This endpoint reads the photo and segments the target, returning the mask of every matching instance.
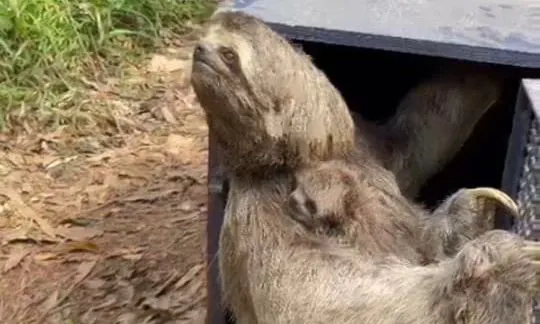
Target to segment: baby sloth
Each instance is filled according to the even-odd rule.
[[[518,208],[512,199],[497,189],[487,188],[461,189],[447,199],[430,215],[422,208],[406,202],[400,194],[395,181],[377,179],[378,183],[366,179],[357,165],[335,160],[322,163],[316,166],[298,171],[295,175],[292,192],[289,197],[288,203],[291,217],[311,231],[341,243],[357,247],[363,251],[392,252],[401,254],[406,244],[413,247],[423,258],[421,262],[425,264],[435,262],[454,255],[468,242],[492,229],[495,207],[501,207],[514,217],[518,217]],[[400,251],[392,251],[392,242],[403,237],[409,237],[398,244]],[[381,232],[381,228],[392,229],[395,231]],[[378,215],[376,219],[362,215]],[[383,222],[390,226],[379,226]]]

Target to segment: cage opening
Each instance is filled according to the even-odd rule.
[[[324,71],[330,80],[343,96],[349,107],[370,121],[383,122],[393,115],[398,104],[407,91],[427,77],[443,64],[455,60],[417,55],[308,42],[296,42],[320,69]],[[475,128],[474,132],[457,155],[436,175],[428,181],[421,191],[419,199],[429,208],[433,208],[446,197],[460,188],[483,186],[500,187],[503,173],[508,141],[512,127],[512,119],[519,82],[519,78],[524,72],[517,73],[515,68],[498,67],[507,77],[502,99],[484,115]],[[461,61],[457,64],[479,65],[483,64]]]

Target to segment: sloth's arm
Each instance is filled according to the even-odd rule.
[[[423,241],[433,245],[439,257],[454,256],[468,242],[494,228],[494,218],[497,207],[513,217],[519,218],[520,217],[517,205],[508,195],[498,189],[486,187],[480,187],[469,189],[461,189],[443,201],[433,213],[424,218],[425,227],[423,231],[424,237]]]
[[[257,316],[257,323],[262,324],[278,323],[282,324],[305,323],[321,324],[326,323],[356,324],[361,323],[394,323],[399,322],[415,324],[428,323],[446,323],[441,316],[446,305],[434,309],[432,306],[451,277],[450,273],[444,273],[443,267],[410,267],[393,263],[386,265],[382,265],[363,260],[351,260],[351,262],[340,262],[339,259],[343,259],[343,252],[339,251],[338,261],[319,256],[302,259],[298,254],[286,263],[288,271],[280,272],[278,277],[273,276],[271,280],[264,280],[259,287],[265,290],[251,289]],[[440,301],[447,304],[450,300]],[[351,258],[358,259],[357,255]],[[281,263],[282,268],[286,264]]]
[[[257,289],[252,289],[258,323],[367,323],[463,323],[495,324],[512,323],[524,323],[534,292],[536,266],[530,261],[516,237],[502,231],[493,231],[469,243],[456,257],[431,266],[410,266],[391,263],[384,265],[372,263],[364,259],[350,262],[343,261],[342,255],[332,260],[322,257],[305,259],[298,254],[286,265],[295,271],[278,272],[270,281],[266,281]],[[266,291],[259,295],[255,292]]]
[[[494,105],[500,95],[502,87],[502,78],[485,71],[455,70],[451,68],[447,68],[421,83],[409,91],[401,101],[394,116],[380,129],[386,142],[385,148],[389,151],[384,161],[387,167],[395,173],[402,192],[408,197],[413,198],[417,195],[420,188],[428,179],[442,169],[456,154],[471,134],[476,124],[487,110]]]

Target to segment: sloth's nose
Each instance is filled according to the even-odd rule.
[[[197,44],[194,50],[194,58],[205,56],[207,55],[209,51],[210,51],[208,46],[202,43],[198,43],[200,44]]]
[[[204,51],[204,47],[198,44],[195,48],[194,50],[194,54],[197,55],[199,55],[203,53]]]

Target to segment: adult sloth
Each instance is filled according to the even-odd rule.
[[[290,323],[524,323],[535,281],[535,269],[523,249],[524,244],[515,236],[501,231],[491,231],[468,243],[455,257],[431,266],[421,267],[392,254],[369,258],[353,250],[318,240],[285,213],[285,202],[290,192],[294,170],[332,159],[351,159],[362,166],[362,172],[383,190],[394,174],[379,166],[377,158],[382,156],[364,129],[360,127],[356,150],[354,124],[340,95],[323,74],[310,63],[309,59],[297,51],[260,21],[246,14],[229,12],[216,14],[210,22],[206,33],[195,49],[192,76],[192,84],[208,119],[209,128],[215,135],[224,152],[224,161],[229,172],[230,186],[225,219],[220,240],[220,270],[225,299],[240,324]],[[406,249],[415,245],[406,236],[396,239],[396,245]],[[375,219],[379,215],[363,215]]]

